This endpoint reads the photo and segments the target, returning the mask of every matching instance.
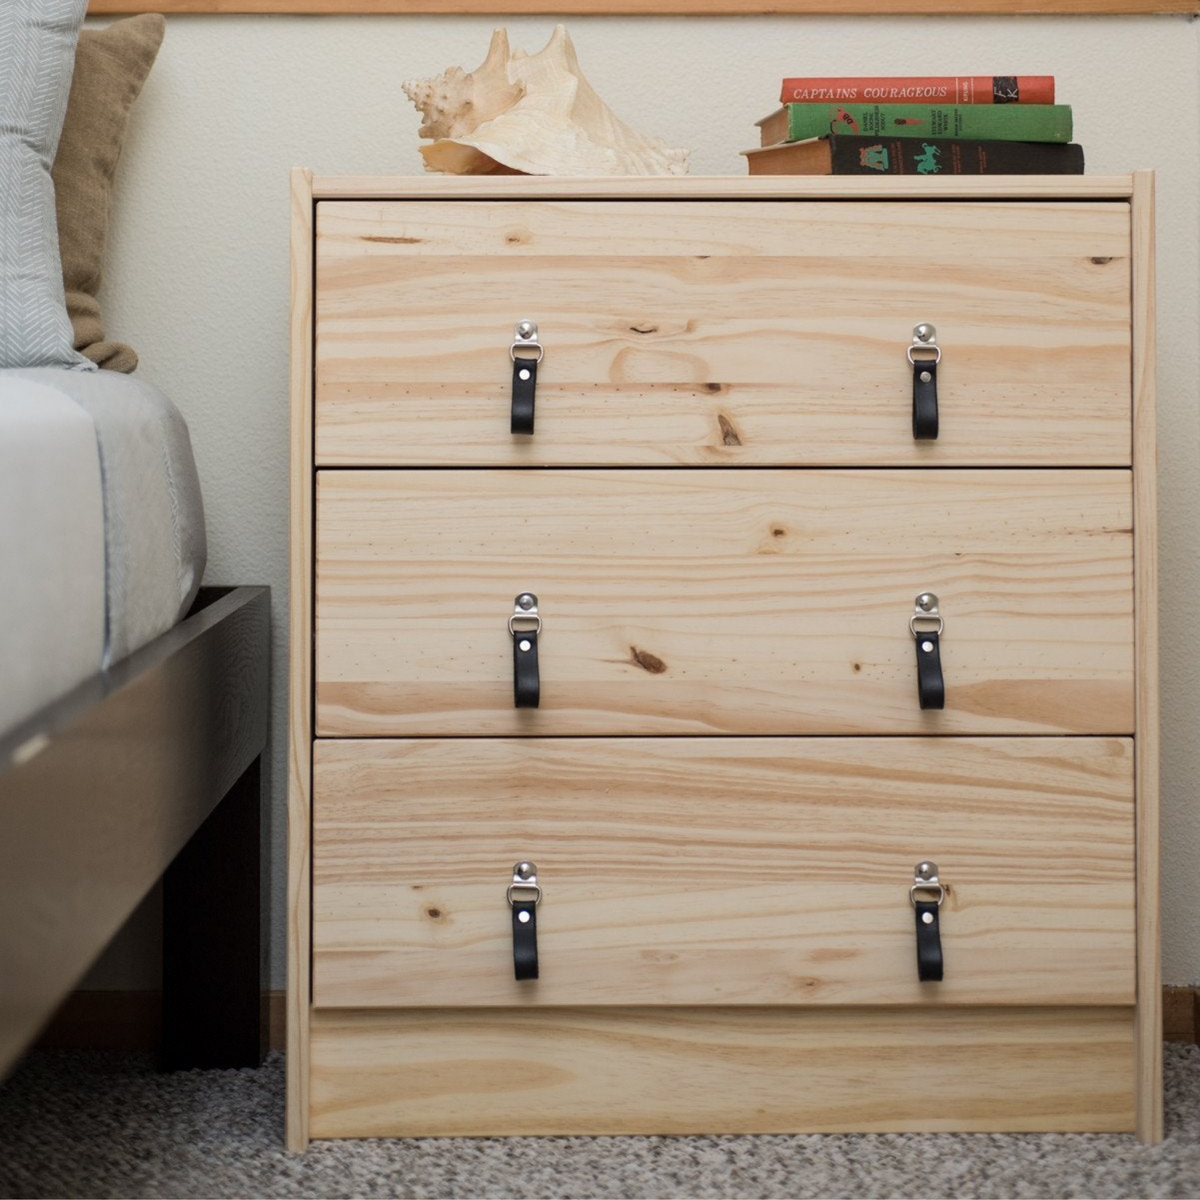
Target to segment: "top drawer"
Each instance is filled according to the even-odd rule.
[[[1130,208],[1121,202],[521,201],[323,201],[317,206],[315,444],[317,465],[1046,465],[1128,465],[1130,461]],[[933,323],[943,355],[938,368],[940,431],[937,441],[914,441],[911,428],[912,372],[906,354],[918,323]],[[545,355],[538,372],[535,433],[510,434],[511,345],[517,320],[537,321]]]

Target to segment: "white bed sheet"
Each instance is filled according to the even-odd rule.
[[[136,377],[106,371],[82,372],[53,368],[0,370],[0,417],[24,429],[41,429],[52,407],[74,431],[73,454],[83,456],[81,432],[86,426],[93,468],[89,477],[74,460],[49,451],[36,471],[31,461],[5,481],[0,506],[0,537],[16,537],[11,528],[19,528],[26,563],[0,553],[0,565],[22,575],[26,608],[55,614],[26,627],[19,641],[0,650],[0,670],[8,677],[10,655],[23,654],[21,684],[8,708],[0,710],[0,731],[94,672],[121,659],[175,624],[189,609],[203,576],[206,554],[203,502],[187,427],[175,406],[157,389]],[[100,554],[102,638],[84,671],[78,654],[71,657],[70,681],[63,687],[58,663],[62,638],[73,639],[82,614],[62,610],[75,586],[79,544],[90,538],[91,554]],[[84,480],[98,475],[101,500],[101,530],[79,492]],[[64,512],[80,514],[69,534],[63,531]],[[58,437],[48,426],[44,434],[24,433],[25,438]],[[0,611],[10,605],[0,590]]]
[[[93,422],[76,403],[45,386],[10,380],[0,370],[0,572],[0,733],[96,672],[102,659],[105,634],[105,576],[102,491],[99,456]]]

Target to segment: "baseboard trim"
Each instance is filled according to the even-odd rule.
[[[67,998],[41,1036],[36,1046],[45,1049],[79,1049],[156,1050],[161,1032],[161,993],[149,991],[77,991]],[[1163,991],[1163,1041],[1200,1044],[1200,988],[1185,986],[1164,986]],[[267,995],[269,1040],[269,1049],[283,1051],[286,1045],[286,992],[273,990]]]
[[[1200,988],[1185,986],[1164,986],[1163,991],[1163,1038],[1165,1042],[1180,1042],[1200,1044]]]
[[[156,991],[104,991],[89,990],[70,993],[35,1044],[40,1049],[91,1049],[156,1051],[159,1047],[162,1025],[162,995]],[[269,1046],[270,1050],[284,1050],[286,1042],[286,993],[281,990],[266,994]]]

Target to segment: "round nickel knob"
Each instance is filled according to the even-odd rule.
[[[928,612],[937,607],[938,601],[937,596],[931,593],[921,593],[916,600],[916,606],[924,612]]]

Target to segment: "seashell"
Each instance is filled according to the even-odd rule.
[[[563,25],[556,26],[545,48],[533,55],[510,51],[506,30],[495,29],[485,61],[470,74],[455,66],[435,78],[404,82],[403,90],[425,118],[419,136],[435,140],[420,148],[427,170],[452,174],[625,175],[679,175],[687,173],[689,151],[670,148],[658,139],[643,136],[615,116],[582,74],[572,41]]]

